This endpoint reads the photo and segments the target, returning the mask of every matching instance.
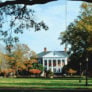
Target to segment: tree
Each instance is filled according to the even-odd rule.
[[[37,56],[36,54],[33,50],[29,50],[31,49],[25,44],[16,44],[18,45],[14,46],[11,53],[3,54],[5,53],[0,53],[0,75],[7,77],[12,75],[15,76],[13,75],[19,76],[17,75],[21,76],[19,75],[23,76],[27,76],[35,72],[35,74],[39,74],[43,71],[43,67],[40,63],[39,65],[37,58],[36,60]]]
[[[32,10],[29,6],[36,4],[43,4],[53,1],[57,1],[55,0],[6,0],[4,3],[3,0],[1,0],[0,3],[0,33],[1,37],[0,39],[4,41],[6,45],[7,49],[10,53],[12,46],[13,48],[14,43],[18,42],[19,40],[17,34],[20,34],[18,33],[22,34],[24,29],[26,28],[27,30],[32,28],[36,29],[34,30],[37,31],[41,30],[41,28],[45,29],[46,30],[48,29],[47,25],[42,21],[41,22],[37,22],[34,18],[34,10]],[[7,25],[7,29],[6,27]]]
[[[23,75],[23,76],[27,75],[25,76],[33,74],[36,75],[34,74],[39,75],[42,73],[43,69],[43,68],[42,64],[39,64],[37,59],[36,58],[32,58],[29,60],[27,60],[23,62],[18,62],[16,63],[18,67],[18,75]]]
[[[9,66],[10,64],[10,68],[16,71],[18,75],[18,70],[22,70],[20,71],[24,70],[27,70],[28,66],[26,66],[26,63],[31,60],[30,59],[31,55],[33,55],[33,52],[32,54],[29,48],[26,44],[17,44],[11,53],[8,53],[5,58],[8,63]],[[34,62],[35,62],[35,61],[34,60]],[[28,62],[28,64],[29,64],[29,63]],[[32,66],[32,63],[31,64]]]
[[[9,67],[8,64],[8,63],[5,59],[5,54],[1,52],[0,53],[0,71],[4,70],[2,69],[7,69]]]
[[[79,63],[82,62],[83,70],[85,70],[85,63],[86,57],[89,57],[89,63],[91,62],[91,58],[90,55],[92,55],[92,8],[91,4],[83,3],[81,6],[81,12],[77,19],[69,25],[65,33],[62,34],[61,32],[61,37],[60,39],[62,40],[62,44],[67,43],[71,45],[69,52],[70,53],[70,57],[71,63],[70,61],[68,65],[71,65],[71,69],[72,68],[74,69],[73,65],[77,66],[75,67],[79,72],[78,68],[79,70]],[[90,63],[89,66],[91,69]],[[91,64],[92,66],[92,63]]]
[[[38,61],[37,62],[33,62],[31,67],[30,67],[28,71],[32,74],[36,74],[40,75],[42,73],[43,69],[43,68],[42,64],[39,64]]]
[[[91,0],[70,0],[73,1],[83,1],[88,2],[92,2]]]
[[[69,0],[72,1],[81,1],[90,2],[91,4],[92,1],[90,0]]]

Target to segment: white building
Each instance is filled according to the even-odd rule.
[[[46,70],[50,70],[55,73],[62,73],[62,69],[64,65],[67,65],[68,55],[66,51],[47,51],[46,47],[45,49],[44,47],[44,51],[38,54],[38,59],[40,64],[43,64],[43,66],[45,69]]]

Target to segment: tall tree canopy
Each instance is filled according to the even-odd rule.
[[[61,36],[62,44],[67,43],[71,45],[70,51],[69,51],[71,56],[70,59],[71,57],[71,62],[68,64],[71,64],[71,67],[78,69],[79,69],[78,67],[80,62],[82,62],[82,63],[84,67],[85,70],[85,63],[86,57],[89,57],[89,62],[90,60],[91,62],[91,58],[90,55],[92,55],[92,6],[91,4],[83,3],[81,6],[81,12],[77,19],[69,25],[65,33],[63,35],[61,32]],[[90,65],[89,63],[90,66],[92,64],[92,61]],[[74,63],[75,61],[75,65]]]

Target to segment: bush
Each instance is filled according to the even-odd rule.
[[[15,76],[15,70],[11,69],[4,69],[0,71],[0,76],[6,77],[10,77],[13,76],[11,77]]]
[[[67,72],[72,75],[77,73],[77,71],[73,69],[70,68]]]
[[[42,72],[40,70],[36,69],[30,69],[29,72],[33,74],[40,74]]]
[[[50,78],[55,74],[50,70],[45,71],[46,73],[46,77]]]

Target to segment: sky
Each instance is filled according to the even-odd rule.
[[[67,1],[67,16],[66,13],[66,1],[62,0],[57,0],[59,1],[52,2],[42,5],[35,5],[31,7],[31,8],[35,10],[35,18],[40,21],[42,21],[43,20],[49,28],[50,29],[46,31],[44,30],[40,30],[42,31],[34,32],[32,29],[29,33],[29,31],[25,31],[23,35],[20,36],[20,42],[23,43],[27,44],[30,48],[31,49],[35,51],[37,53],[38,53],[44,50],[44,47],[46,47],[48,51],[63,51],[65,45],[61,45],[61,40],[58,39],[60,35],[60,31],[61,32],[65,31],[66,27],[66,22],[67,24],[67,25],[74,21],[74,19],[76,19],[80,12],[80,6],[82,2],[71,1]]]
[[[32,50],[36,52],[37,53],[41,52],[46,47],[48,51],[63,51],[65,45],[61,45],[61,40],[58,39],[60,35],[61,32],[65,31],[66,27],[66,22],[67,24],[68,25],[76,19],[80,12],[80,6],[82,2],[80,0],[79,2],[75,1],[67,1],[67,2],[64,0],[60,0],[52,2],[46,4],[40,5],[42,4],[38,5],[34,5],[29,8],[33,9],[35,12],[35,19],[38,21],[44,21],[47,26],[48,24],[49,30],[45,31],[46,30],[37,31],[39,32],[34,32],[34,29],[29,31],[25,30],[24,29],[24,34],[20,35],[20,43],[27,44],[30,48]],[[67,10],[66,8],[67,5]],[[67,16],[66,14],[67,11]]]

